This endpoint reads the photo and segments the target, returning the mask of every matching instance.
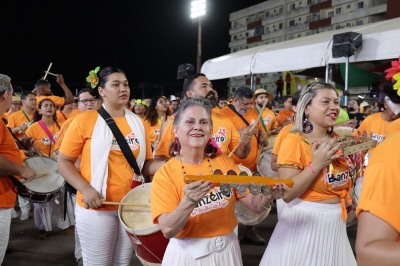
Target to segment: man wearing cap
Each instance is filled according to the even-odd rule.
[[[12,102],[10,107],[7,113],[4,113],[4,117],[8,120],[10,115],[20,110],[21,108],[21,96],[17,95],[13,95],[12,98]]]
[[[3,261],[9,238],[11,219],[11,213],[12,209],[15,205],[16,199],[16,188],[13,182],[8,176],[13,175],[17,175],[28,180],[32,180],[36,175],[34,171],[30,168],[22,165],[22,160],[19,151],[11,134],[3,121],[0,121],[0,265]],[[3,113],[8,110],[11,104],[12,100],[13,89],[11,85],[11,80],[7,75],[0,74],[0,113]],[[27,145],[28,141],[23,144]]]
[[[278,133],[280,129],[278,122],[277,124],[275,113],[270,109],[266,106],[260,118],[260,121],[265,131],[268,135],[273,135],[278,134]],[[265,89],[261,88],[256,90],[253,97],[255,103],[254,110],[259,114],[263,106],[263,105],[268,103],[268,93]]]

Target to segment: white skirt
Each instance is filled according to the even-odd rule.
[[[295,199],[286,205],[272,235],[266,250],[260,263],[263,266],[267,265],[280,266],[297,266],[302,265],[313,266],[353,266],[357,265],[346,231],[346,224],[342,219],[341,207],[340,203],[336,204],[325,204]]]
[[[242,261],[240,248],[238,240],[236,235],[232,232],[229,236],[228,234],[229,241],[225,242],[224,247],[221,247],[221,251],[215,251],[205,256],[202,256],[198,258],[194,258],[193,254],[191,254],[190,249],[185,248],[185,240],[180,240],[174,238],[170,240],[163,258],[162,265],[165,266],[206,266],[241,266],[243,265]],[[210,241],[209,245],[213,246],[215,241]]]

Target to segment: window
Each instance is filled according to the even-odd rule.
[[[340,8],[336,8],[336,14],[341,14],[341,8],[339,7]]]
[[[269,11],[265,12],[265,17],[268,18],[269,16]]]
[[[357,26],[363,25],[363,20],[357,20],[356,23]]]
[[[283,29],[283,23],[279,23],[279,28],[280,30]]]
[[[359,10],[360,9],[364,7],[364,2],[359,2],[358,5]]]
[[[334,16],[334,11],[330,11],[329,13],[328,11],[328,16],[329,18]]]
[[[291,27],[295,26],[295,24],[294,20],[290,20],[289,23],[289,27]]]

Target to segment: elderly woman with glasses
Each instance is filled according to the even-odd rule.
[[[277,162],[279,178],[290,178],[294,180],[294,186],[287,191],[283,199],[287,204],[282,213],[272,235],[260,265],[306,265],[310,266],[329,265],[357,265],[346,231],[346,203],[350,202],[349,190],[352,186],[351,170],[354,166],[349,158],[342,158],[337,152],[340,147],[335,138],[336,134],[332,132],[337,117],[339,113],[339,97],[334,87],[330,84],[316,82],[309,84],[302,90],[298,104],[295,122],[291,131],[283,141],[279,150]]]
[[[173,122],[175,141],[171,147],[172,158],[157,171],[152,182],[151,201],[151,208],[153,221],[159,224],[163,235],[170,239],[161,265],[242,265],[241,253],[237,237],[233,231],[237,224],[237,220],[235,216],[235,203],[240,200],[247,207],[257,213],[269,212],[269,207],[273,200],[284,194],[286,186],[279,184],[274,185],[271,193],[247,194],[241,195],[233,188],[223,193],[220,187],[215,186],[206,180],[194,182],[186,185],[184,181],[184,175],[209,175],[218,172],[225,174],[230,170],[240,172],[234,161],[226,155],[218,154],[210,141],[212,131],[211,106],[209,100],[188,98],[182,101]]]

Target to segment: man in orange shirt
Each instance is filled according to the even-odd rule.
[[[266,106],[261,116],[260,122],[262,123],[264,129],[268,136],[269,135],[273,135],[278,134],[278,133],[280,129],[279,125],[277,122],[275,113],[270,109]],[[257,89],[254,93],[254,98],[255,104],[254,109],[258,115],[260,111],[266,100],[268,104],[268,93],[265,89],[259,88],[261,89]]]
[[[292,109],[292,96],[288,95],[283,99],[284,109],[279,112],[277,116],[277,121],[281,127],[283,127],[293,122],[294,113]]]
[[[253,173],[256,169],[256,166],[259,153],[259,146],[267,146],[268,144],[267,136],[260,122],[257,120],[258,116],[257,112],[251,107],[252,97],[253,99],[253,93],[250,88],[244,87],[239,87],[235,92],[232,104],[220,110],[220,114],[231,120],[236,128],[239,132],[244,131],[253,133],[250,143],[250,153],[245,159],[241,159],[234,155],[232,157],[236,163],[240,163],[251,170]],[[257,234],[254,226],[246,226],[245,232],[242,241],[258,245],[264,245],[267,241]]]
[[[71,91],[65,83],[64,80],[63,75],[59,74],[56,74],[57,82],[61,87],[65,94],[65,98],[57,96],[52,95],[51,84],[46,80],[38,80],[35,85],[35,88],[31,91],[36,94],[37,99],[37,103],[41,102],[44,98],[48,98],[52,100],[55,104],[57,107],[65,105],[72,103],[74,103],[74,97]]]
[[[8,176],[13,175],[17,175],[28,180],[33,179],[36,175],[34,171],[30,168],[22,165],[22,159],[12,136],[3,121],[0,121],[0,265],[3,261],[9,238],[11,219],[11,210],[15,205],[17,192],[14,184]],[[9,109],[12,99],[13,89],[10,82],[12,80],[7,76],[0,73],[0,113],[4,113]]]
[[[7,126],[11,128],[13,133],[14,134],[19,138],[23,137],[23,135],[22,131],[24,131],[25,132],[32,120],[33,120],[36,109],[36,97],[35,95],[31,93],[26,93],[28,94],[24,94],[21,96],[22,104],[22,109],[10,115],[8,119],[8,123]]]

